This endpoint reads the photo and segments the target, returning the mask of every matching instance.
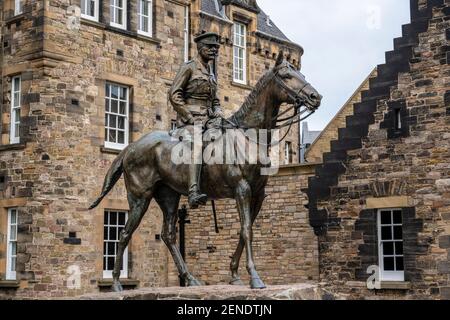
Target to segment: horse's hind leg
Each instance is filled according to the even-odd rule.
[[[134,196],[130,193],[128,193],[128,199],[130,210],[127,222],[125,228],[121,231],[119,244],[113,272],[113,291],[118,292],[122,291],[123,289],[120,283],[120,276],[121,268],[123,261],[123,255],[125,250],[128,245],[131,238],[133,234],[138,227],[149,206],[151,199],[150,195],[146,197],[142,198],[138,198]]]
[[[188,270],[187,266],[176,244],[176,224],[178,216],[178,210],[180,198],[180,194],[179,194],[170,188],[164,185],[160,185],[155,191],[155,199],[163,212],[164,217],[162,233],[162,238],[169,250],[177,267],[180,277],[184,278],[188,286],[201,286],[201,283],[192,276]]]
[[[231,276],[232,278],[230,282],[231,285],[244,285],[240,277],[238,272],[240,261],[243,251],[245,243],[242,233],[240,236],[239,243],[234,254],[233,253],[231,264],[230,263]],[[256,194],[252,200],[251,213],[251,220],[252,226],[260,211],[265,198],[265,194],[264,190],[258,194]]]

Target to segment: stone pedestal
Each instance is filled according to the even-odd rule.
[[[335,299],[335,297],[325,291],[315,284],[293,284],[295,285],[270,286],[266,289],[262,290],[252,290],[247,287],[229,286],[225,285],[183,288],[178,287],[162,288],[146,288],[118,293],[100,293],[85,295],[77,298],[83,300],[325,300]]]

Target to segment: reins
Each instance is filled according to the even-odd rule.
[[[276,116],[272,118],[272,122],[275,122],[275,126],[274,129],[281,129],[287,127],[288,128],[284,136],[278,142],[269,144],[265,144],[261,142],[253,141],[250,137],[246,136],[249,141],[253,143],[267,147],[271,147],[276,146],[286,139],[294,124],[298,123],[304,120],[313,114],[316,110],[311,110],[307,108],[299,112],[299,110],[305,103],[305,99],[301,95],[306,87],[310,85],[307,81],[300,90],[296,92],[287,86],[278,76],[278,72],[274,72],[272,76],[271,81],[273,77],[279,86],[280,85],[286,91],[288,96],[295,102],[285,110]],[[235,129],[240,129],[244,130],[255,129],[255,128],[239,125],[235,115],[232,116],[233,120],[223,118],[224,122],[225,121]],[[279,119],[280,117],[295,109],[294,115]],[[309,111],[309,114],[302,118],[302,115]],[[285,122],[279,125],[278,124],[279,122]]]

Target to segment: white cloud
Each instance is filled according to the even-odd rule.
[[[323,104],[319,111],[309,119],[310,128],[316,130],[322,130],[376,65],[385,63],[385,52],[393,49],[393,38],[401,36],[401,25],[409,22],[409,0],[258,0],[259,5],[291,40],[303,46],[305,50],[302,62],[302,71],[315,88],[324,96]]]

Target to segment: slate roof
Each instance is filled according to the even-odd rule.
[[[258,17],[257,30],[263,33],[286,41],[290,41],[284,34],[274,23],[270,18],[264,11],[260,10]],[[270,21],[270,25],[268,24],[268,20]]]
[[[265,12],[264,12],[258,7],[259,12],[257,18],[257,31],[269,36],[282,40],[291,42],[284,34],[275,24],[268,16]],[[221,18],[226,18],[222,13],[222,1],[218,0],[201,0],[202,2],[201,10],[207,14]],[[227,1],[234,3],[239,2],[239,0]],[[267,22],[269,18],[270,23]]]

